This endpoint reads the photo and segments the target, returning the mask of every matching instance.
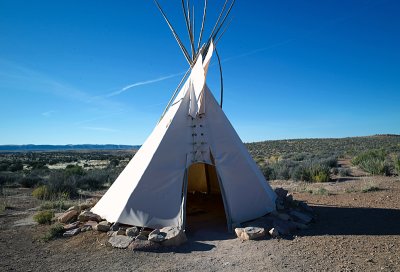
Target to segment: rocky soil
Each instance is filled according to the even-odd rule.
[[[175,248],[159,248],[152,251],[133,251],[129,249],[115,249],[107,245],[108,237],[106,233],[90,231],[68,238],[60,238],[46,243],[40,239],[50,226],[33,224],[32,215],[36,212],[31,209],[41,204],[32,198],[29,190],[16,188],[9,191],[7,197],[8,209],[0,213],[0,271],[7,271],[134,271],[295,271],[400,271],[400,179],[396,177],[385,177],[367,176],[360,172],[353,171],[357,177],[340,178],[335,182],[320,184],[295,183],[275,181],[270,183],[274,187],[283,187],[291,192],[296,200],[306,201],[316,211],[318,218],[310,229],[299,231],[292,239],[275,239],[267,238],[255,241],[242,241],[233,234],[226,233],[219,228],[203,228],[187,234],[189,241],[182,246]]]

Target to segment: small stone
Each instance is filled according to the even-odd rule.
[[[99,222],[101,221],[101,217],[100,216],[89,211],[84,211],[79,215],[78,220],[82,222],[90,221],[94,221]]]
[[[286,195],[286,201],[289,202],[293,202],[293,195],[289,193]]]
[[[269,233],[271,237],[275,238],[279,237],[279,233],[277,229],[275,228],[273,228],[269,230]]]
[[[245,228],[237,228],[236,227],[235,232],[239,239],[246,241],[247,240],[252,240],[266,236],[265,235],[265,230],[264,228],[254,227],[247,227]]]
[[[156,229],[150,233],[148,237],[148,240],[153,242],[157,242],[159,243],[165,241],[166,233],[161,233],[159,229]]]
[[[115,233],[118,235],[126,235],[126,230],[123,228],[119,228],[121,229],[118,229]]]
[[[108,232],[110,230],[110,226],[108,222],[106,221],[101,221],[100,223],[96,225],[95,230],[102,232]]]
[[[76,222],[68,224],[64,226],[64,230],[67,231],[78,227],[80,222],[78,221],[76,221]]]
[[[81,232],[84,232],[92,230],[92,227],[90,226],[85,226],[81,228]]]
[[[85,222],[83,226],[86,227],[90,226],[92,230],[93,229],[97,226],[98,223],[95,221],[88,221],[86,222]]]
[[[280,235],[289,235],[293,232],[296,231],[297,228],[292,221],[287,221],[280,219],[276,218],[274,221],[274,228],[278,231]]]
[[[70,210],[72,211],[68,211],[59,216],[57,219],[60,223],[67,223],[72,221],[75,220],[78,214],[79,213],[75,210]]]
[[[150,233],[150,231],[144,230],[140,231],[140,232],[138,236],[136,236],[136,239],[143,240],[148,240],[148,237]]]
[[[139,230],[137,227],[129,227],[131,228],[127,228],[126,231],[126,236],[134,237],[138,235],[140,231]]]
[[[63,236],[66,237],[71,237],[76,235],[80,233],[80,228],[74,228],[76,229],[69,230],[65,232],[64,232]]]
[[[162,242],[161,245],[166,246],[179,246],[184,243],[187,242],[187,238],[183,230],[179,227],[165,227],[161,229],[160,228],[160,233],[165,233],[165,241]]]
[[[128,249],[135,251],[149,251],[157,249],[160,247],[160,244],[147,240],[134,240],[128,247]]]
[[[128,247],[129,245],[134,239],[133,237],[130,237],[122,235],[117,235],[109,238],[108,242],[110,243],[112,247],[124,249]]]

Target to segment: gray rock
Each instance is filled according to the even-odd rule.
[[[79,215],[78,220],[82,222],[90,221],[94,221],[99,222],[101,221],[101,217],[100,216],[89,211],[84,211]]]
[[[277,218],[275,219],[274,220],[274,228],[278,231],[280,235],[289,235],[293,233],[293,232],[297,230],[297,227],[291,221],[287,221]]]
[[[78,227],[80,222],[78,221],[71,223],[64,226],[64,230],[66,231],[77,228]]]
[[[166,233],[160,232],[160,230],[158,229],[156,229],[150,233],[148,237],[149,242],[150,241],[159,243],[165,241]]]
[[[279,233],[277,229],[275,228],[273,228],[269,230],[269,233],[271,237],[275,238],[279,237]]]
[[[67,211],[71,211],[74,210],[78,212],[79,214],[81,211],[81,210],[79,206],[75,205],[73,206],[71,206],[71,207],[67,209]]]
[[[286,199],[284,199],[288,202],[293,202],[293,195],[289,193],[286,195]]]
[[[131,228],[127,228],[126,231],[126,236],[134,237],[138,235],[140,231],[139,230],[137,227],[129,227]]]
[[[270,215],[268,215],[257,219],[243,224],[244,227],[258,227],[266,229],[269,229],[273,227],[273,217]],[[240,227],[239,225],[238,227]]]
[[[120,235],[126,235],[126,229],[122,228],[121,228],[115,232],[117,233],[115,234]]]
[[[183,230],[179,227],[165,227],[161,229],[160,228],[160,233],[165,233],[165,241],[162,242],[161,245],[166,246],[179,246],[184,243],[187,242],[187,238]]]
[[[118,235],[114,236],[111,236],[108,241],[111,245],[111,246],[115,248],[119,248],[124,249],[128,247],[129,245],[135,239],[132,237],[130,237],[122,235]]]
[[[74,228],[76,229],[72,229],[65,232],[63,234],[64,237],[71,237],[76,235],[80,233],[80,228]]]
[[[88,221],[84,223],[83,226],[85,227],[90,226],[92,230],[93,229],[97,226],[98,223],[95,221]]]
[[[143,231],[140,231],[138,237],[137,235],[135,239],[144,240],[148,240],[148,237],[150,233],[150,231],[145,230],[141,230]]]
[[[264,228],[254,227],[247,227],[245,228],[237,228],[236,227],[235,232],[238,238],[245,241],[248,240],[252,240],[266,236],[265,235],[265,230]]]
[[[118,231],[120,228],[120,223],[116,222],[115,223],[111,225],[110,230],[113,231]]]
[[[159,248],[161,244],[147,240],[134,240],[128,247],[129,250],[138,251],[151,251]]]
[[[100,223],[96,225],[95,229],[98,231],[103,232],[108,232],[110,230],[110,226],[108,222],[106,221],[101,221]]]
[[[71,211],[67,211],[58,217],[57,216],[57,221],[61,223],[67,223],[76,220],[77,216],[78,216],[78,212],[75,210],[69,210]]]
[[[84,232],[92,230],[92,227],[90,226],[85,226],[81,228],[81,232]]]
[[[290,215],[294,217],[295,221],[300,221],[298,222],[303,223],[307,224],[310,223],[313,219],[312,217],[304,213],[297,211],[289,211]]]

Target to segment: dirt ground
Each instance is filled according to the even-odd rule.
[[[107,236],[93,231],[86,232],[71,238],[62,238],[45,243],[39,239],[49,226],[29,225],[30,218],[34,212],[30,209],[41,204],[31,197],[29,189],[13,189],[13,193],[7,196],[8,209],[0,214],[0,271],[400,271],[400,177],[387,177],[365,176],[353,169],[356,177],[341,178],[334,182],[322,184],[312,184],[274,181],[270,183],[274,187],[283,186],[293,193],[295,199],[305,201],[315,209],[319,219],[310,229],[301,231],[292,239],[268,239],[242,242],[233,235],[219,229],[199,228],[188,234],[189,242],[178,248],[161,249],[154,252],[136,252],[114,249],[106,245]]]

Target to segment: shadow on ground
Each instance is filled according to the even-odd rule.
[[[301,233],[301,236],[337,235],[400,235],[400,209],[361,208],[342,207],[330,206],[315,206],[313,208],[319,217],[315,224],[311,225],[310,229]]]

